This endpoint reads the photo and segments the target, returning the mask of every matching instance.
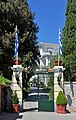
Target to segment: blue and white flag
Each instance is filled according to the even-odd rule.
[[[14,56],[17,60],[18,56],[18,50],[19,44],[18,39],[18,35],[17,24],[16,26],[16,33],[15,46],[15,55]]]
[[[62,37],[60,29],[59,30],[59,55],[62,55]]]

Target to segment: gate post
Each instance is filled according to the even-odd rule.
[[[54,66],[53,70],[54,72],[54,104],[55,106],[54,107],[56,112],[56,99],[59,92],[61,89],[63,92],[64,86],[63,75],[63,71],[66,69],[62,67],[64,66]],[[59,75],[60,75],[59,71],[61,68],[62,72],[61,70],[61,76],[60,81],[58,81],[58,79]],[[59,82],[60,82],[60,84],[58,83]]]
[[[19,102],[20,106],[23,106],[22,95],[22,73],[23,69],[22,65],[12,65],[14,66],[10,68],[13,70],[12,81],[12,86],[11,86],[14,94],[14,91],[16,91],[19,99]]]

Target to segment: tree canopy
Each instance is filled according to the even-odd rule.
[[[27,2],[27,0],[0,0],[0,71],[5,77],[10,78],[11,68],[9,67],[13,65],[13,61],[15,45],[15,30],[16,24],[18,28],[18,32],[19,48],[19,57],[21,57],[23,67],[27,66],[31,66],[31,69],[33,69],[36,64],[35,60],[38,60],[38,58],[40,54],[38,49],[37,38],[37,34],[39,29],[37,25],[34,21],[34,15],[36,14],[32,13],[32,12]]]
[[[63,38],[63,64],[66,69],[65,72],[65,77],[66,75],[65,79],[68,80],[72,80],[70,81],[76,80],[76,0],[68,0],[67,4],[66,13],[66,20],[65,25],[63,31],[62,40]]]

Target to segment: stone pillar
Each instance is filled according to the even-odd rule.
[[[59,92],[61,89],[63,91],[64,86],[63,81],[63,73],[64,69],[63,66],[56,66],[53,68],[54,74],[54,99],[55,109],[56,111],[56,99]],[[58,83],[57,78],[59,74],[59,70],[61,67],[62,71],[62,74],[60,82],[60,85],[58,85]]]
[[[12,70],[13,70],[12,81],[12,88],[13,92],[16,91],[19,99],[19,104],[22,105],[22,72],[23,68],[22,65],[13,65]],[[19,77],[19,81],[16,80],[16,77],[17,73]],[[19,72],[16,71],[17,69],[18,71]]]

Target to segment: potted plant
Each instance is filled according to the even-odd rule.
[[[20,110],[19,99],[17,95],[16,90],[13,94],[12,99],[12,104],[14,113],[15,112],[19,112]]]
[[[67,100],[67,99],[62,91],[60,90],[56,99],[57,109],[57,113],[60,113],[65,114],[67,112],[66,107],[68,101]]]

